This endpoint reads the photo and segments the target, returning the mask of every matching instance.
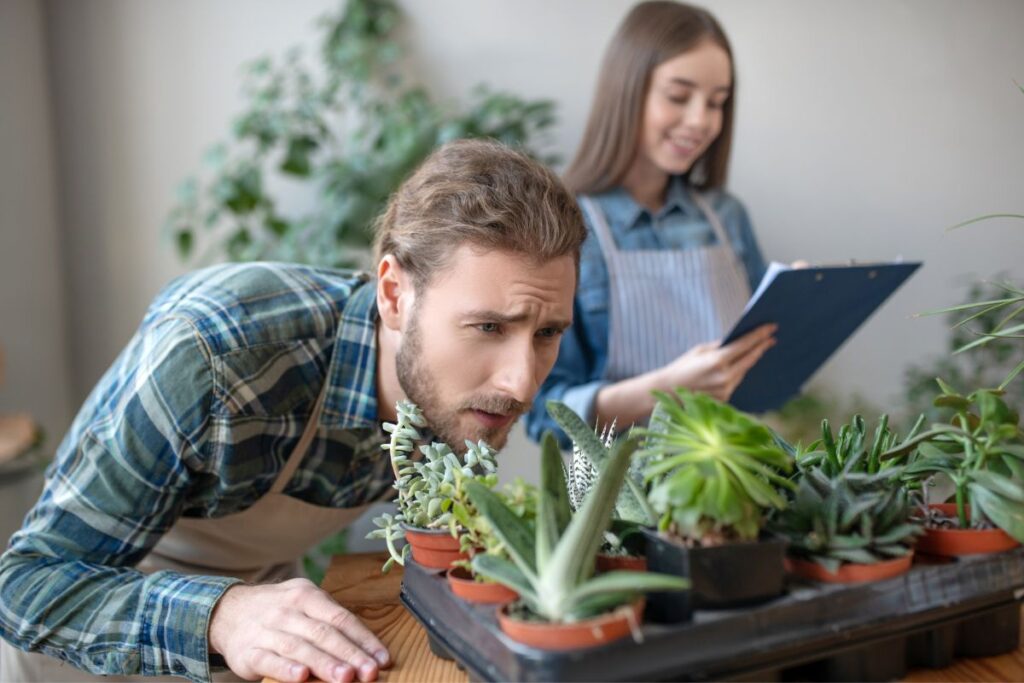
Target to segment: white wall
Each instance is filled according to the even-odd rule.
[[[64,277],[59,246],[53,136],[46,74],[44,22],[40,4],[32,0],[3,0],[0,4],[0,343],[6,354],[5,382],[0,387],[0,413],[30,412],[48,433],[46,445],[52,449],[65,431],[72,411],[67,356],[68,327],[65,323]]]
[[[1003,221],[945,235],[946,226],[985,212],[1024,210],[1024,96],[1012,81],[1024,82],[1024,3],[1011,0],[767,1],[712,0],[705,4],[717,14],[733,40],[739,72],[739,113],[730,187],[748,204],[766,255],[782,261],[801,257],[815,260],[921,258],[928,264],[825,368],[818,380],[888,405],[897,399],[904,365],[943,347],[943,322],[937,318],[913,319],[911,314],[957,302],[965,279],[1017,268],[1024,251],[1024,226]],[[64,255],[67,265],[75,399],[81,398],[131,334],[147,302],[164,282],[183,268],[158,232],[178,180],[196,168],[203,148],[221,137],[238,105],[238,66],[252,57],[299,42],[316,43],[313,19],[336,4],[325,0],[280,3],[266,0],[46,0],[59,149]],[[406,1],[406,37],[412,68],[437,93],[454,99],[479,82],[558,102],[560,121],[552,146],[567,159],[580,138],[600,55],[630,0]]]

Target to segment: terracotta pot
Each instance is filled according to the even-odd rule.
[[[787,571],[801,577],[824,582],[839,583],[854,583],[878,581],[894,577],[907,572],[912,564],[913,552],[905,556],[886,561],[870,564],[843,563],[835,574],[830,572],[820,565],[810,561],[792,558],[786,558],[785,563]]]
[[[596,560],[596,568],[598,572],[603,572],[618,571],[622,570],[643,572],[647,570],[647,562],[646,558],[642,556],[622,555],[614,555],[598,554]]]
[[[515,641],[539,649],[561,651],[592,647],[617,640],[631,634],[631,622],[637,626],[641,624],[644,600],[640,599],[629,605],[623,606],[612,612],[579,622],[565,624],[557,623],[520,621],[507,615],[507,606],[497,609],[497,615],[502,631]]]
[[[950,557],[965,555],[1001,552],[1021,545],[1018,541],[1001,529],[943,529],[926,527],[924,536],[919,539],[916,545],[917,552]],[[928,505],[946,515],[955,518],[957,514],[957,505],[952,503]],[[970,507],[965,505],[965,512],[970,520]]]
[[[518,593],[501,584],[492,582],[477,582],[464,567],[453,567],[447,571],[447,578],[452,591],[457,596],[469,602],[485,604],[507,604],[519,598]]]
[[[421,566],[432,569],[447,570],[454,562],[469,559],[467,555],[461,552],[459,539],[452,537],[448,530],[420,529],[405,527],[404,537],[411,546],[413,559]]]

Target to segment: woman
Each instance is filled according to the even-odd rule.
[[[594,101],[582,143],[564,178],[569,188],[577,194],[588,225],[575,304],[575,323],[562,340],[559,358],[527,418],[527,430],[535,440],[553,423],[544,411],[547,399],[562,400],[593,424],[617,421],[620,427],[646,420],[654,406],[652,391],[686,387],[725,400],[773,342],[774,326],[766,325],[723,347],[717,342],[737,319],[765,268],[744,207],[724,190],[735,109],[735,79],[731,49],[719,24],[707,10],[675,2],[654,1],[636,5],[621,24],[604,57]]]

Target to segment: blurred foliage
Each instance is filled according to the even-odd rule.
[[[790,400],[778,410],[767,413],[760,417],[762,421],[773,429],[790,444],[799,445],[807,445],[821,438],[822,421],[828,419],[841,424],[851,422],[856,415],[880,414],[879,408],[863,397],[855,393],[845,397],[840,396],[824,387],[812,387]]]
[[[945,413],[933,403],[935,396],[935,378],[940,377],[952,386],[980,388],[997,388],[1005,382],[1003,400],[1015,410],[1024,410],[1024,383],[1006,381],[1020,365],[1024,340],[1019,334],[986,334],[1003,324],[1008,315],[1004,308],[986,307],[979,309],[976,317],[961,325],[964,311],[961,306],[947,311],[947,318],[952,328],[948,341],[948,353],[924,364],[909,367],[906,373],[904,410],[908,420],[912,420],[924,413],[930,423],[942,420]],[[963,306],[975,306],[974,302],[1007,299],[1007,291],[1004,286],[985,281],[971,283]],[[988,340],[980,345],[978,340]]]
[[[363,264],[372,238],[372,223],[395,188],[435,147],[450,140],[467,137],[488,137],[518,147],[549,164],[557,159],[540,157],[532,147],[555,122],[554,105],[550,100],[530,101],[478,85],[465,108],[435,102],[424,88],[408,83],[400,72],[401,49],[393,37],[403,18],[394,0],[349,0],[338,13],[320,19],[323,36],[316,65],[307,65],[300,47],[293,47],[279,63],[266,56],[246,65],[242,92],[246,105],[234,121],[227,141],[215,145],[205,154],[203,177],[188,177],[180,186],[165,227],[182,259],[196,258],[202,263],[226,259],[237,261],[268,259],[337,267]],[[280,204],[284,195],[309,198],[309,213],[290,217]]]

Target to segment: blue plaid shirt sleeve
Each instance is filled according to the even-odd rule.
[[[147,575],[134,568],[181,516],[215,518],[244,510],[267,492],[300,436],[323,382],[329,385],[318,438],[285,489],[285,494],[321,507],[350,508],[387,497],[393,482],[377,420],[375,373],[375,287],[367,275],[290,264],[254,263],[217,266],[185,275],[169,285],[152,304],[138,331],[84,403],[48,470],[44,492],[0,559],[0,636],[21,649],[45,653],[96,675],[181,675],[195,681],[209,680],[208,623],[216,602],[235,579],[162,571]]]
[[[194,473],[205,469],[204,447],[212,394],[209,360],[197,333],[187,321],[170,318],[138,333],[88,401],[104,410],[83,411],[70,435],[77,434],[68,456],[59,458],[50,469],[45,493],[13,540],[0,566],[0,633],[11,642],[64,660],[94,674],[184,675],[193,680],[209,680],[206,628],[215,602],[238,579],[188,576],[166,571],[147,576],[134,568],[178,517]]]

